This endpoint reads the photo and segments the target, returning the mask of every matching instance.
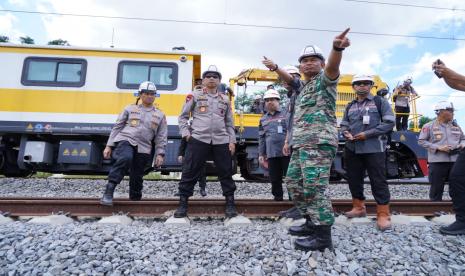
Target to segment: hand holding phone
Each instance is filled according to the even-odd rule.
[[[442,75],[436,70],[436,66],[440,65],[444,65],[444,63],[439,59],[437,59],[433,64],[433,71],[438,78],[442,78]]]

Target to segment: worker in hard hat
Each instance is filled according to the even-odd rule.
[[[269,168],[269,175],[272,186],[272,194],[275,201],[283,201],[283,189],[282,185],[283,179],[287,171],[290,157],[283,154],[282,150],[288,129],[287,122],[286,112],[281,110],[280,105],[280,93],[274,89],[268,89],[263,96],[267,110],[260,120],[259,125],[259,161],[261,165]]]
[[[465,235],[465,157],[465,150],[462,146],[454,166],[453,167],[450,174],[449,191],[453,204],[453,209],[457,220],[449,225],[440,227],[440,233],[448,235]],[[432,65],[432,69],[437,76],[444,79],[445,83],[450,87],[461,91],[465,91],[465,75],[460,74],[447,67],[444,62],[438,59]]]
[[[128,105],[118,117],[116,123],[113,127],[106,146],[103,153],[104,159],[110,159],[112,156],[115,160],[109,173],[108,180],[105,191],[101,200],[101,205],[112,205],[114,191],[116,187],[122,180],[127,170],[130,169],[129,182],[129,198],[132,200],[140,200],[142,196],[144,170],[151,161],[152,143],[155,145],[155,158],[153,162],[153,167],[160,167],[164,161],[165,149],[167,142],[167,121],[164,113],[153,105],[157,91],[155,83],[147,81],[140,84],[137,95],[138,97],[135,104]]]
[[[417,96],[417,92],[415,90],[412,85],[412,78],[408,77],[403,83],[402,85],[398,85],[394,90],[393,95],[393,100],[395,104],[396,120],[396,127],[397,131],[404,131],[408,129],[408,119],[410,111],[410,107],[409,103],[413,96]]]
[[[234,198],[234,194],[236,187],[234,180],[232,179],[233,171],[232,166],[236,140],[231,103],[228,96],[221,93],[218,89],[222,76],[215,65],[211,65],[202,75],[204,88],[200,91],[195,91],[187,97],[181,113],[178,119],[180,132],[183,139],[186,139],[187,145],[179,188],[180,199],[178,207],[173,216],[179,218],[187,217],[188,209],[188,200],[193,194],[194,187],[200,176],[203,167],[208,157],[212,156],[226,202],[225,211],[225,215],[228,219],[237,215]],[[188,121],[192,116],[192,122],[189,127]]]
[[[365,172],[367,172],[370,181],[372,193],[377,204],[377,226],[379,230],[383,231],[391,228],[389,201],[390,203],[390,194],[386,176],[386,148],[388,139],[387,135],[391,132],[394,126],[395,118],[391,107],[388,101],[379,95],[373,96],[370,92],[374,85],[374,80],[372,75],[355,75],[352,80],[352,87],[356,95],[355,99],[347,104],[344,113],[343,118],[340,124],[340,129],[346,140],[344,148],[344,165],[348,179],[349,187],[352,196],[353,208],[344,214],[349,218],[360,217],[366,217],[366,212],[364,190],[364,184]]]
[[[434,110],[437,116],[436,119],[424,125],[420,133],[418,143],[422,146],[427,149],[428,154],[429,176],[428,174],[430,185],[429,198],[433,201],[442,201],[445,181],[449,180],[451,171],[457,159],[459,151],[465,146],[465,137],[461,129],[454,120],[454,108],[452,103],[447,101],[440,101],[435,105]]]
[[[297,80],[290,74],[281,68],[272,60],[265,58],[262,62],[267,68],[277,73],[281,79],[301,91],[296,105],[294,117],[292,154],[286,178],[287,187],[291,192],[294,203],[306,220],[303,225],[289,227],[290,235],[307,236],[295,241],[296,248],[302,250],[323,250],[327,248],[332,248],[331,228],[334,222],[334,215],[331,202],[325,193],[329,183],[330,170],[332,162],[335,157],[338,145],[338,136],[336,114],[337,85],[340,75],[339,67],[342,58],[342,54],[346,47],[350,46],[350,41],[346,36],[350,29],[346,30],[334,38],[331,50],[327,60],[320,48],[314,45],[305,46],[298,59],[300,70],[304,77],[304,81]]]
[[[251,113],[256,114],[263,114],[264,112],[264,105],[262,100],[262,96],[259,94],[258,94],[254,96],[254,101],[251,108]]]

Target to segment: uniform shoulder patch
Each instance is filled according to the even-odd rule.
[[[425,133],[429,131],[430,126],[431,125],[427,124],[423,126],[422,131],[423,132]]]
[[[186,103],[193,99],[193,93],[191,92],[187,94],[186,97]]]

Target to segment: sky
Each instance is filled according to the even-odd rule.
[[[49,40],[64,39],[74,46],[108,48],[112,43],[112,34],[114,30],[113,44],[116,48],[170,51],[173,46],[183,46],[189,51],[202,53],[202,69],[206,69],[211,63],[217,65],[225,80],[236,75],[243,69],[256,67],[263,68],[261,61],[264,55],[280,65],[295,64],[302,48],[307,45],[318,45],[326,55],[331,48],[334,35],[348,27],[352,28],[348,35],[352,45],[344,51],[340,71],[345,74],[377,74],[392,88],[409,76],[413,78],[413,85],[421,97],[417,102],[417,113],[430,117],[435,117],[433,107],[438,101],[445,100],[453,102],[457,110],[455,117],[461,126],[465,128],[465,93],[451,89],[431,72],[431,63],[439,58],[449,67],[465,75],[465,2],[458,0],[410,0],[407,5],[398,0],[287,0],[145,0],[82,0],[78,1],[64,0],[0,0],[0,35],[9,36],[12,43],[19,43],[19,37],[27,35],[33,38],[36,44],[46,44]],[[95,15],[115,17],[157,19],[153,20],[138,20],[21,13],[4,10],[13,10]]]

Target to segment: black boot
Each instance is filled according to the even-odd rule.
[[[456,220],[455,222],[447,226],[443,226],[439,228],[440,233],[447,235],[465,235],[465,221],[460,221]]]
[[[114,191],[117,185],[118,184],[116,184],[112,182],[108,182],[106,186],[106,188],[102,198],[101,197],[100,204],[102,205],[113,206],[113,197]]]
[[[279,217],[287,217],[287,214],[291,212],[292,212],[297,209],[296,207],[292,207],[292,208],[282,211],[281,211],[278,213]]]
[[[312,222],[309,216],[305,216],[306,220],[307,221],[303,224],[298,226],[292,226],[290,227],[288,232],[290,235],[299,236],[310,236],[314,235],[316,225]]]
[[[294,220],[298,220],[303,218],[303,217],[298,209],[298,208],[295,207],[288,210],[288,212],[282,217],[290,218]]]
[[[205,186],[201,186],[200,189],[200,193],[202,197],[208,196],[207,195]]]
[[[174,217],[177,218],[182,218],[187,217],[188,205],[188,197],[186,196],[180,196],[179,206],[174,214]]]
[[[315,228],[315,233],[313,237],[302,238],[295,241],[295,248],[300,250],[309,251],[315,251],[317,250],[322,251],[326,248],[333,250],[331,232],[331,225],[316,225]]]
[[[226,196],[226,200],[225,217],[227,218],[231,218],[237,216],[237,213],[234,200],[234,196],[232,195],[230,196]]]

